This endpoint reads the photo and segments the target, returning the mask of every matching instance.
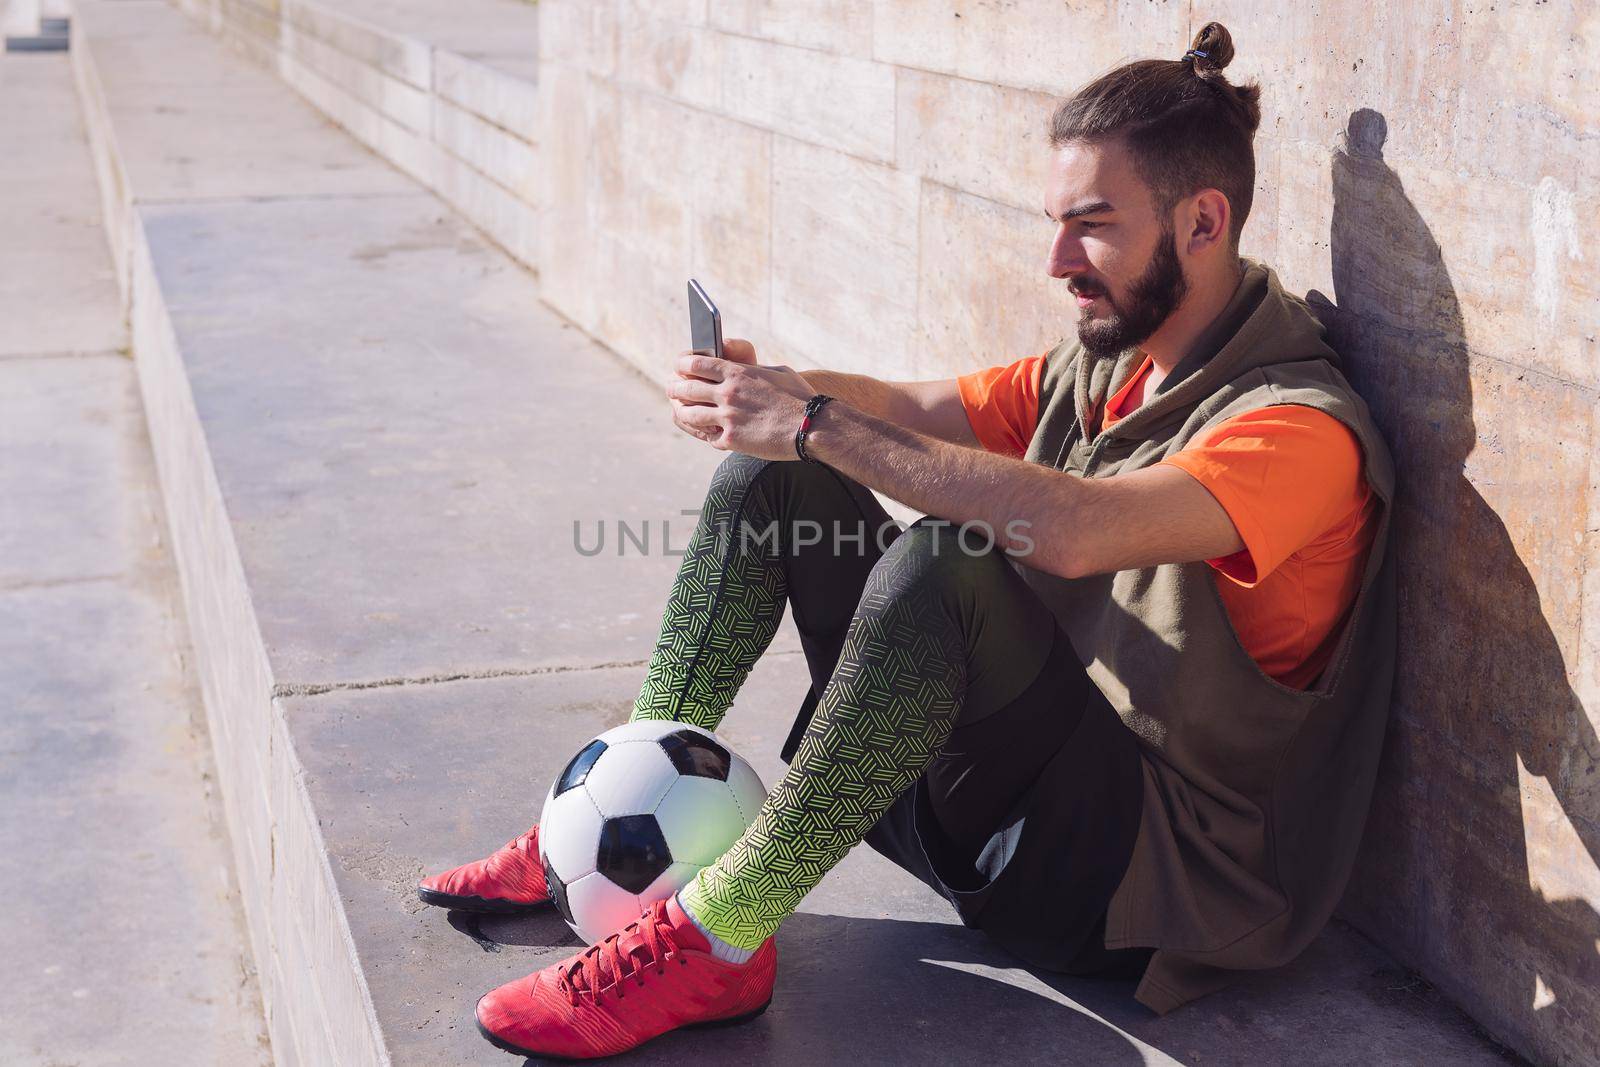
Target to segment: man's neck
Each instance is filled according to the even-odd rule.
[[[1190,351],[1194,343],[1227,307],[1236,293],[1243,274],[1243,263],[1236,256],[1229,270],[1209,272],[1209,277],[1193,280],[1184,300],[1155,333],[1140,347],[1153,363],[1151,378],[1146,390],[1151,393]]]

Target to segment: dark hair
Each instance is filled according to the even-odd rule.
[[[1050,144],[1057,148],[1074,143],[1094,144],[1116,139],[1125,141],[1140,176],[1151,187],[1164,220],[1179,200],[1203,188],[1216,188],[1226,196],[1232,209],[1230,235],[1235,248],[1251,207],[1255,177],[1253,137],[1260,120],[1259,85],[1232,85],[1221,73],[1235,55],[1230,32],[1218,22],[1209,22],[1196,34],[1190,51],[1180,60],[1143,60],[1129,63],[1099,77],[1057,107],[1050,122]]]

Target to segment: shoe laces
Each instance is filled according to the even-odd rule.
[[[688,965],[677,945],[664,901],[657,901],[636,921],[593,945],[558,973],[557,986],[575,1006],[585,992],[596,999],[607,986],[615,989],[618,999],[624,998],[625,980],[631,977],[638,986],[644,986],[646,974],[653,970],[658,975],[665,974],[665,963],[675,960],[682,965]]]
[[[538,829],[537,825],[525,833],[511,840],[503,849],[507,850],[518,850],[537,855],[536,841]]]

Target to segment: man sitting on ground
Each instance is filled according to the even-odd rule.
[[[1391,691],[1395,614],[1386,546],[1393,477],[1386,447],[1307,306],[1236,249],[1252,200],[1258,89],[1225,80],[1232,39],[1213,22],[1179,61],[1137,61],[1106,74],[1060,105],[1050,123],[1048,271],[1077,298],[1077,335],[1042,354],[942,382],[891,383],[860,375],[759,366],[749,344],[730,341],[728,361],[686,353],[668,390],[678,427],[725,452],[679,574],[633,715],[716,727],[791,603],[813,680],[790,767],[739,841],[681,892],[585,952],[488,993],[476,1008],[480,1027],[498,1046],[527,1054],[584,1057],[619,1053],[672,1028],[747,1018],[764,1009],[774,987],[776,927],[848,850],[864,839],[950,899],[963,920],[1038,968],[1139,976],[1137,999],[1161,1012],[1218,988],[1233,975],[1290,961],[1322,928],[1345,886],[1365,817]],[[488,858],[423,881],[422,899],[453,907],[504,910],[547,902],[534,828]],[[868,487],[934,516],[899,531]],[[775,525],[780,537],[755,546],[732,531]],[[790,536],[811,522],[832,536]]]

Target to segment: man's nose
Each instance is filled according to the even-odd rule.
[[[1047,263],[1047,272],[1052,278],[1063,279],[1086,271],[1087,266],[1081,241],[1072,236],[1068,227],[1063,225],[1058,227],[1050,248]]]

